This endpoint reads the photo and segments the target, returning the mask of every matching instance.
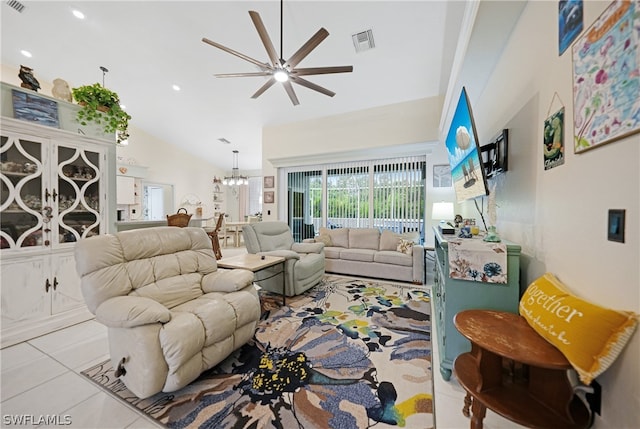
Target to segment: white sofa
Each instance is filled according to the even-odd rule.
[[[389,230],[380,231],[376,228],[340,228],[334,229],[320,228],[318,236],[303,241],[319,242],[324,243],[325,263],[325,272],[387,279],[422,284],[424,280],[424,248],[407,237]]]
[[[203,371],[214,366],[252,338],[260,316],[260,304],[251,271],[218,269],[210,239],[203,228],[155,227],[121,232],[114,235],[102,235],[80,240],[75,247],[77,270],[80,275],[82,292],[88,308],[96,316],[96,320],[107,326],[111,361],[126,386],[139,398],[145,398],[161,391],[168,392],[178,390],[197,378]]]

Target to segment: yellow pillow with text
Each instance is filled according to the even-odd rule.
[[[519,308],[520,314],[536,332],[560,350],[577,372],[582,382],[588,384],[610,366],[621,352],[633,333],[638,322],[638,315],[629,311],[619,311],[608,309],[581,299],[570,293],[562,283],[549,272],[531,283],[521,298]]]

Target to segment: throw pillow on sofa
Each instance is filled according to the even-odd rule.
[[[520,314],[537,333],[560,350],[575,369],[583,383],[588,384],[610,366],[621,352],[633,333],[638,322],[638,316],[633,312],[612,310],[581,299],[574,295],[553,274],[547,273],[531,283],[523,295],[519,306]]]
[[[331,236],[327,234],[319,234],[319,235],[315,237],[315,242],[319,243],[323,243],[325,246],[326,247],[332,246],[332,243]]]
[[[400,239],[396,249],[399,252],[401,252],[408,255],[412,255],[413,249],[413,245],[414,245],[413,241],[406,240],[404,239]]]

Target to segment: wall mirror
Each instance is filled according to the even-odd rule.
[[[173,184],[154,183],[142,181],[143,190],[142,209],[143,220],[166,220],[166,215],[175,213],[174,194],[174,188]]]

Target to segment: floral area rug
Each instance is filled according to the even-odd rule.
[[[287,299],[287,306],[280,307],[281,297],[261,292],[263,314],[253,339],[217,366],[207,371],[187,387],[175,392],[158,394],[143,400],[136,397],[115,377],[109,360],[82,372],[87,377],[121,399],[169,428],[297,428],[314,429],[382,428],[399,427],[420,429],[433,428],[433,385],[432,381],[430,295],[423,287],[326,275],[321,283],[303,295]]]

